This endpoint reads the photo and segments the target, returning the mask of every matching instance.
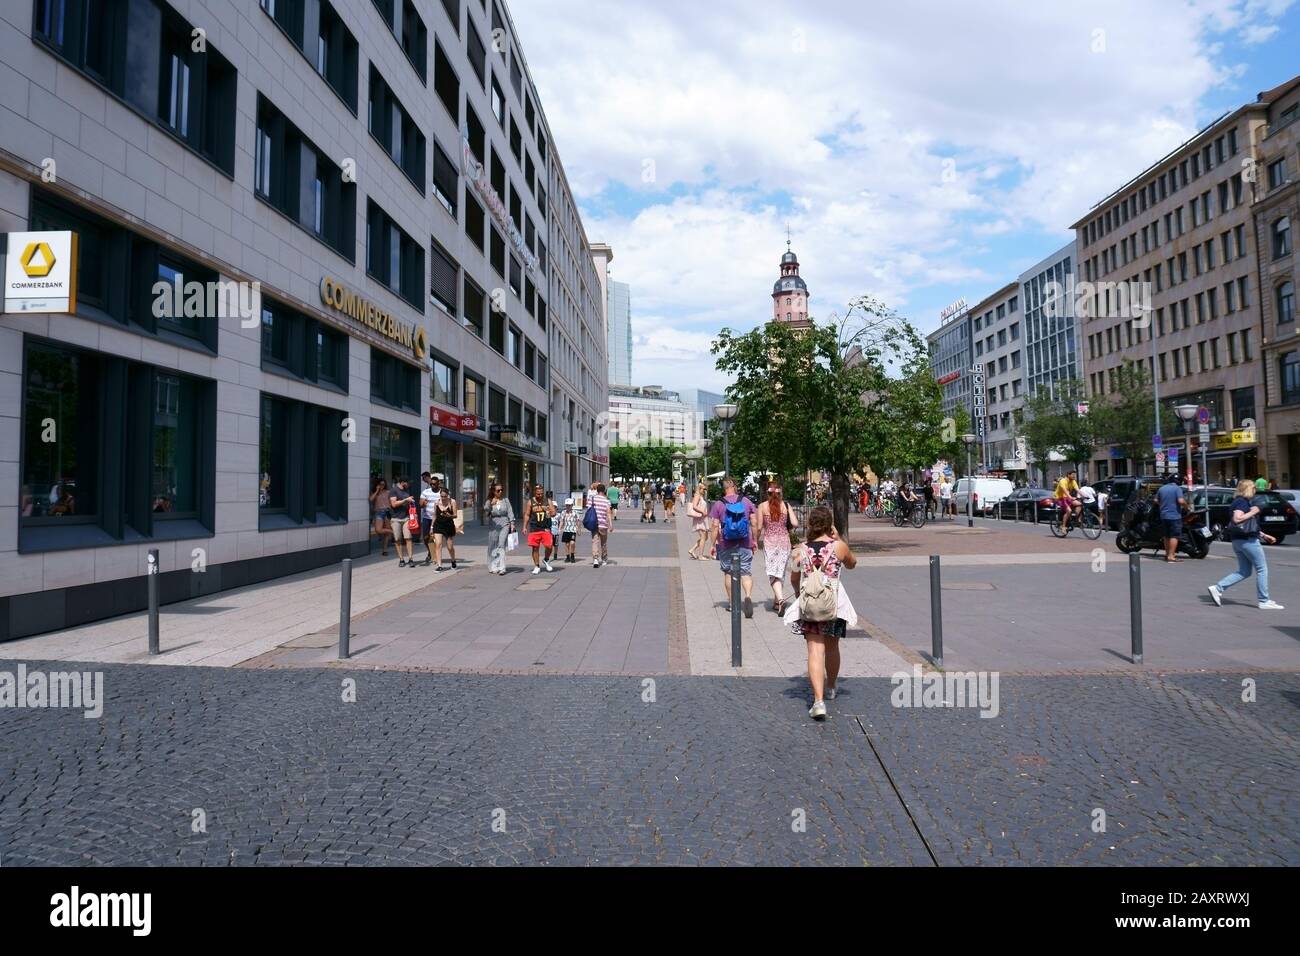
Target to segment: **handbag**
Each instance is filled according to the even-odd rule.
[[[1245,521],[1240,523],[1229,523],[1228,537],[1233,540],[1244,540],[1257,538],[1260,532],[1259,515],[1253,515]]]
[[[519,549],[519,537],[518,533],[513,531],[508,534],[507,541],[507,550],[511,551]]]
[[[418,533],[420,530],[420,521],[415,506],[409,506],[407,526],[412,533]]]
[[[455,535],[460,535],[464,533],[464,512],[460,509],[456,509],[453,520]]]

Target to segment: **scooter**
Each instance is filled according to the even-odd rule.
[[[1144,501],[1125,512],[1121,522],[1121,529],[1116,538],[1116,545],[1124,553],[1134,553],[1150,548],[1158,554],[1163,553],[1165,546],[1163,528],[1156,509],[1148,502]],[[1215,534],[1206,521],[1206,512],[1196,511],[1185,515],[1177,550],[1195,559],[1205,559]]]

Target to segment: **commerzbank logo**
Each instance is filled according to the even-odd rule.
[[[47,242],[41,241],[28,243],[20,257],[20,265],[27,276],[35,278],[42,278],[48,276],[54,267],[56,259],[52,250]]]

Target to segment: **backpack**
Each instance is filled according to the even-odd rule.
[[[811,568],[801,575],[798,602],[800,620],[810,622],[827,622],[837,619],[838,593],[837,582],[826,576],[819,565],[810,559],[808,563]],[[810,550],[810,558],[817,555]]]
[[[737,500],[726,504],[721,525],[721,537],[726,541],[743,541],[748,542],[750,533],[750,524],[742,498]]]
[[[587,508],[583,518],[583,527],[590,532],[594,534],[598,531],[599,526],[599,522],[595,505],[593,504]]]

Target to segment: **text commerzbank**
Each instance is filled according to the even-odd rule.
[[[418,360],[423,360],[427,353],[427,343],[425,331],[421,326],[397,321],[393,314],[353,291],[331,276],[324,276],[320,283],[320,293],[323,304],[411,350]]]

